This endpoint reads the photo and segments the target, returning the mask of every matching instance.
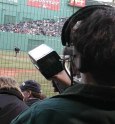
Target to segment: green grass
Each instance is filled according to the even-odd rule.
[[[6,68],[4,67],[9,68],[18,68],[29,69],[33,69],[33,64],[32,64],[30,59],[27,54],[23,52],[19,53],[17,57],[14,57],[14,52],[9,51],[9,53],[7,50],[5,55],[5,51],[1,52],[0,50],[0,59],[1,57],[0,64],[0,68]]]

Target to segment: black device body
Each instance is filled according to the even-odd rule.
[[[61,59],[59,55],[54,51],[52,51],[52,52],[40,59],[36,62],[37,66],[38,66],[40,71],[44,76],[46,79],[49,79],[63,70],[62,64],[60,60]]]
[[[33,57],[29,55],[29,57],[30,57],[32,62],[37,69],[39,69],[39,70],[45,78],[49,80],[50,79],[55,75],[62,71],[63,69],[63,68],[62,64],[60,60],[61,60],[60,56],[54,51],[52,51],[52,52],[37,60],[36,61]]]

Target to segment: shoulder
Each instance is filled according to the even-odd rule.
[[[39,114],[41,112],[46,110],[47,112],[47,110],[54,111],[58,111],[62,110],[60,111],[65,110],[72,110],[72,108],[70,109],[67,107],[71,106],[75,107],[73,106],[76,105],[74,101],[72,102],[71,100],[63,98],[64,97],[58,96],[60,97],[52,98],[48,98],[44,100],[40,101],[42,102],[37,102],[33,103],[29,109],[25,112],[22,114],[24,115],[28,113],[29,114],[30,113],[34,113],[35,115],[35,113]]]
[[[16,50],[20,50],[21,49],[17,47],[13,48]]]
[[[41,124],[41,123],[43,124],[47,124],[47,122],[52,123],[49,121],[54,121],[55,123],[55,119],[59,121],[60,117],[61,119],[61,115],[65,115],[64,114],[67,109],[66,106],[64,109],[63,107],[67,105],[65,104],[66,105],[61,105],[60,102],[62,101],[59,101],[59,98],[50,98],[52,99],[47,99],[40,102],[38,102],[34,103],[31,107],[24,112],[20,114],[17,118],[15,118],[11,124],[18,124],[23,122],[25,124],[31,124],[30,122],[34,120],[35,124],[37,124],[39,122]],[[66,118],[64,120],[67,118],[65,117],[62,118]],[[57,119],[58,117],[59,119]]]

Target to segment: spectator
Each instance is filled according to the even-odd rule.
[[[66,91],[61,94],[45,100],[40,103],[36,103],[29,109],[21,114],[15,119],[13,120],[11,124],[19,124],[21,121],[25,124],[64,124],[115,124],[115,33],[115,8],[109,6],[103,5],[104,6],[98,5],[100,6],[90,6],[82,8],[76,13],[70,17],[64,25],[65,30],[64,37],[66,41],[62,40],[63,44],[66,42],[69,44],[72,41],[75,49],[75,57],[73,61],[75,62],[75,68],[78,68],[81,74],[81,82],[83,83],[77,82],[73,84],[73,85],[66,89]],[[80,21],[80,23],[76,22]]]
[[[42,100],[45,98],[41,92],[41,87],[39,83],[38,83],[34,80],[28,80],[24,82],[23,82],[21,86],[20,86],[22,93],[23,91],[24,96],[24,100],[28,106],[30,106],[34,103]]]
[[[20,113],[26,109],[29,107],[23,102],[23,96],[21,92],[20,88],[17,82],[13,79],[9,77],[4,77],[0,76],[0,123],[3,124],[10,124],[10,123],[12,120],[13,119]]]

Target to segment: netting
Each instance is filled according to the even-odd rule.
[[[85,0],[81,0],[80,4],[76,3],[81,6],[77,7],[73,6],[73,4],[72,0],[0,0],[0,43],[1,41],[0,50],[0,75],[4,75],[13,77],[20,83],[21,83],[26,80],[32,79],[37,81],[41,84],[42,90],[47,96],[51,96],[55,94],[52,86],[51,81],[46,80],[41,74],[34,66],[31,62],[29,57],[28,56],[28,51],[44,43],[48,45],[54,49],[61,56],[63,47],[61,43],[61,37],[60,39],[61,31],[62,27],[67,18],[73,13],[79,9],[79,7],[80,7],[84,5]],[[19,48],[19,52],[16,54],[15,50],[15,46]]]

